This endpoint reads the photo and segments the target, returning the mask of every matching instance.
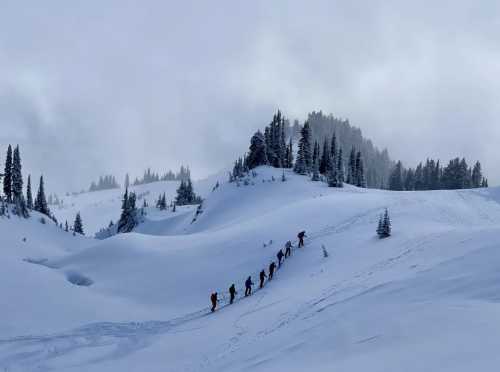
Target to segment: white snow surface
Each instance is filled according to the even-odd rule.
[[[198,184],[205,199],[201,213],[193,223],[196,206],[179,208],[175,213],[147,208],[146,222],[133,233],[97,240],[64,232],[51,223],[41,224],[36,213],[29,220],[0,218],[1,270],[0,371],[381,371],[494,371],[500,363],[500,189],[414,192],[393,192],[353,188],[333,189],[286,170],[287,182],[281,182],[281,170],[261,166],[248,185],[223,182],[213,193],[214,178]],[[122,190],[113,190],[79,195],[67,209],[68,217],[80,209],[85,224],[95,230],[118,217]],[[299,230],[307,230],[306,248],[295,249],[271,282],[247,298],[241,298],[243,282],[249,274],[257,284],[259,271],[267,266],[287,240],[295,241]],[[239,292],[237,302],[209,313],[209,293],[219,291],[224,306],[229,284],[235,283]],[[393,237],[379,241],[375,233],[378,217],[387,207],[393,220]],[[160,191],[172,194],[176,187],[172,182],[140,186],[140,192],[149,193],[152,202]],[[322,245],[329,251],[329,258],[323,258]]]

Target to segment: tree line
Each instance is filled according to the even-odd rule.
[[[134,186],[152,183],[162,181],[186,181],[191,178],[191,173],[189,167],[181,166],[179,172],[175,173],[171,170],[161,175],[157,172],[152,171],[151,168],[147,168],[144,173],[141,179],[136,177],[132,184]],[[125,188],[128,188],[130,185],[130,178],[128,174],[126,174],[125,181]]]
[[[24,181],[22,171],[21,151],[18,144],[13,150],[9,143],[7,150],[4,166],[4,170],[0,177],[2,184],[3,195],[0,195],[0,216],[9,216],[11,213],[20,217],[29,218],[31,211],[35,211],[49,218],[61,228],[63,227],[49,209],[45,191],[44,176],[40,175],[38,187],[35,198],[33,198],[31,175],[28,174],[25,191],[24,188]],[[79,233],[83,234],[83,226],[80,214],[76,214],[74,226],[72,229],[75,233]],[[69,231],[70,229],[66,220],[66,226],[64,230]],[[41,222],[46,223],[42,217]]]
[[[273,117],[272,121],[265,129],[263,133],[259,130],[252,136],[248,153],[243,157],[237,160],[230,175],[230,181],[242,177],[250,170],[261,165],[267,165],[279,168],[293,168],[295,173],[310,176],[313,181],[323,180],[331,187],[343,187],[344,182],[360,187],[367,187],[364,161],[361,151],[351,148],[347,162],[345,162],[343,149],[339,146],[336,133],[334,131],[331,137],[323,139],[321,147],[318,141],[313,140],[310,124],[306,121],[300,129],[296,159],[294,159],[293,143],[292,138],[286,138],[286,121],[279,110]]]
[[[390,175],[388,189],[398,191],[404,191],[452,189],[459,189],[488,187],[488,180],[483,175],[481,163],[478,160],[471,168],[467,163],[466,158],[461,159],[457,157],[449,161],[448,165],[443,167],[439,160],[427,159],[424,163],[420,162],[416,168],[405,168],[400,160],[397,162]]]
[[[104,176],[100,176],[98,181],[96,182],[92,181],[92,182],[89,188],[89,192],[99,191],[104,190],[115,189],[120,188],[119,184],[118,183],[113,175],[106,175]]]

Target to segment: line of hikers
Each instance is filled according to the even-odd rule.
[[[273,260],[269,265],[268,270],[269,274],[267,276],[265,269],[261,270],[259,277],[260,280],[259,287],[261,290],[267,277],[268,281],[272,280],[276,269],[276,264]],[[283,258],[287,258],[291,256],[292,242],[288,240],[285,245],[285,254],[281,248],[277,254],[278,264],[278,268],[280,268],[282,263]],[[254,284],[250,275],[245,282],[245,297],[251,296],[252,292],[252,287]],[[217,306],[218,300],[218,292],[213,292],[210,297],[212,306],[210,311],[214,312]],[[230,297],[229,304],[233,304],[233,303],[238,292],[236,290],[234,282],[229,289],[229,293]],[[298,240],[298,248],[304,247],[304,239],[306,236],[305,231],[301,231],[297,236]]]

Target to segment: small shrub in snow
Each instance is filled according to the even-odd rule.
[[[324,245],[322,245],[322,249],[323,255],[324,258],[328,258],[329,256],[329,254]]]
[[[378,235],[380,239],[386,238],[391,236],[391,222],[388,211],[386,208],[384,215],[381,215],[379,219],[377,230],[377,235]]]
[[[39,221],[41,222],[39,223],[46,224],[46,221],[44,217],[41,217]]]

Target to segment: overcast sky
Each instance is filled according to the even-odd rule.
[[[252,131],[267,124],[278,107],[289,117],[303,120],[309,111],[320,110],[348,119],[380,148],[388,147],[391,157],[412,166],[420,159],[431,157],[447,160],[457,155],[481,160],[492,184],[500,184],[500,124],[500,1],[290,1],[78,1],[0,1],[0,163],[4,162],[6,143],[20,143],[26,172],[46,174],[49,189],[73,190],[88,186],[92,178],[111,171],[122,182],[125,171],[137,176],[147,165],[162,171],[189,163],[196,179],[219,170],[245,151]]]

